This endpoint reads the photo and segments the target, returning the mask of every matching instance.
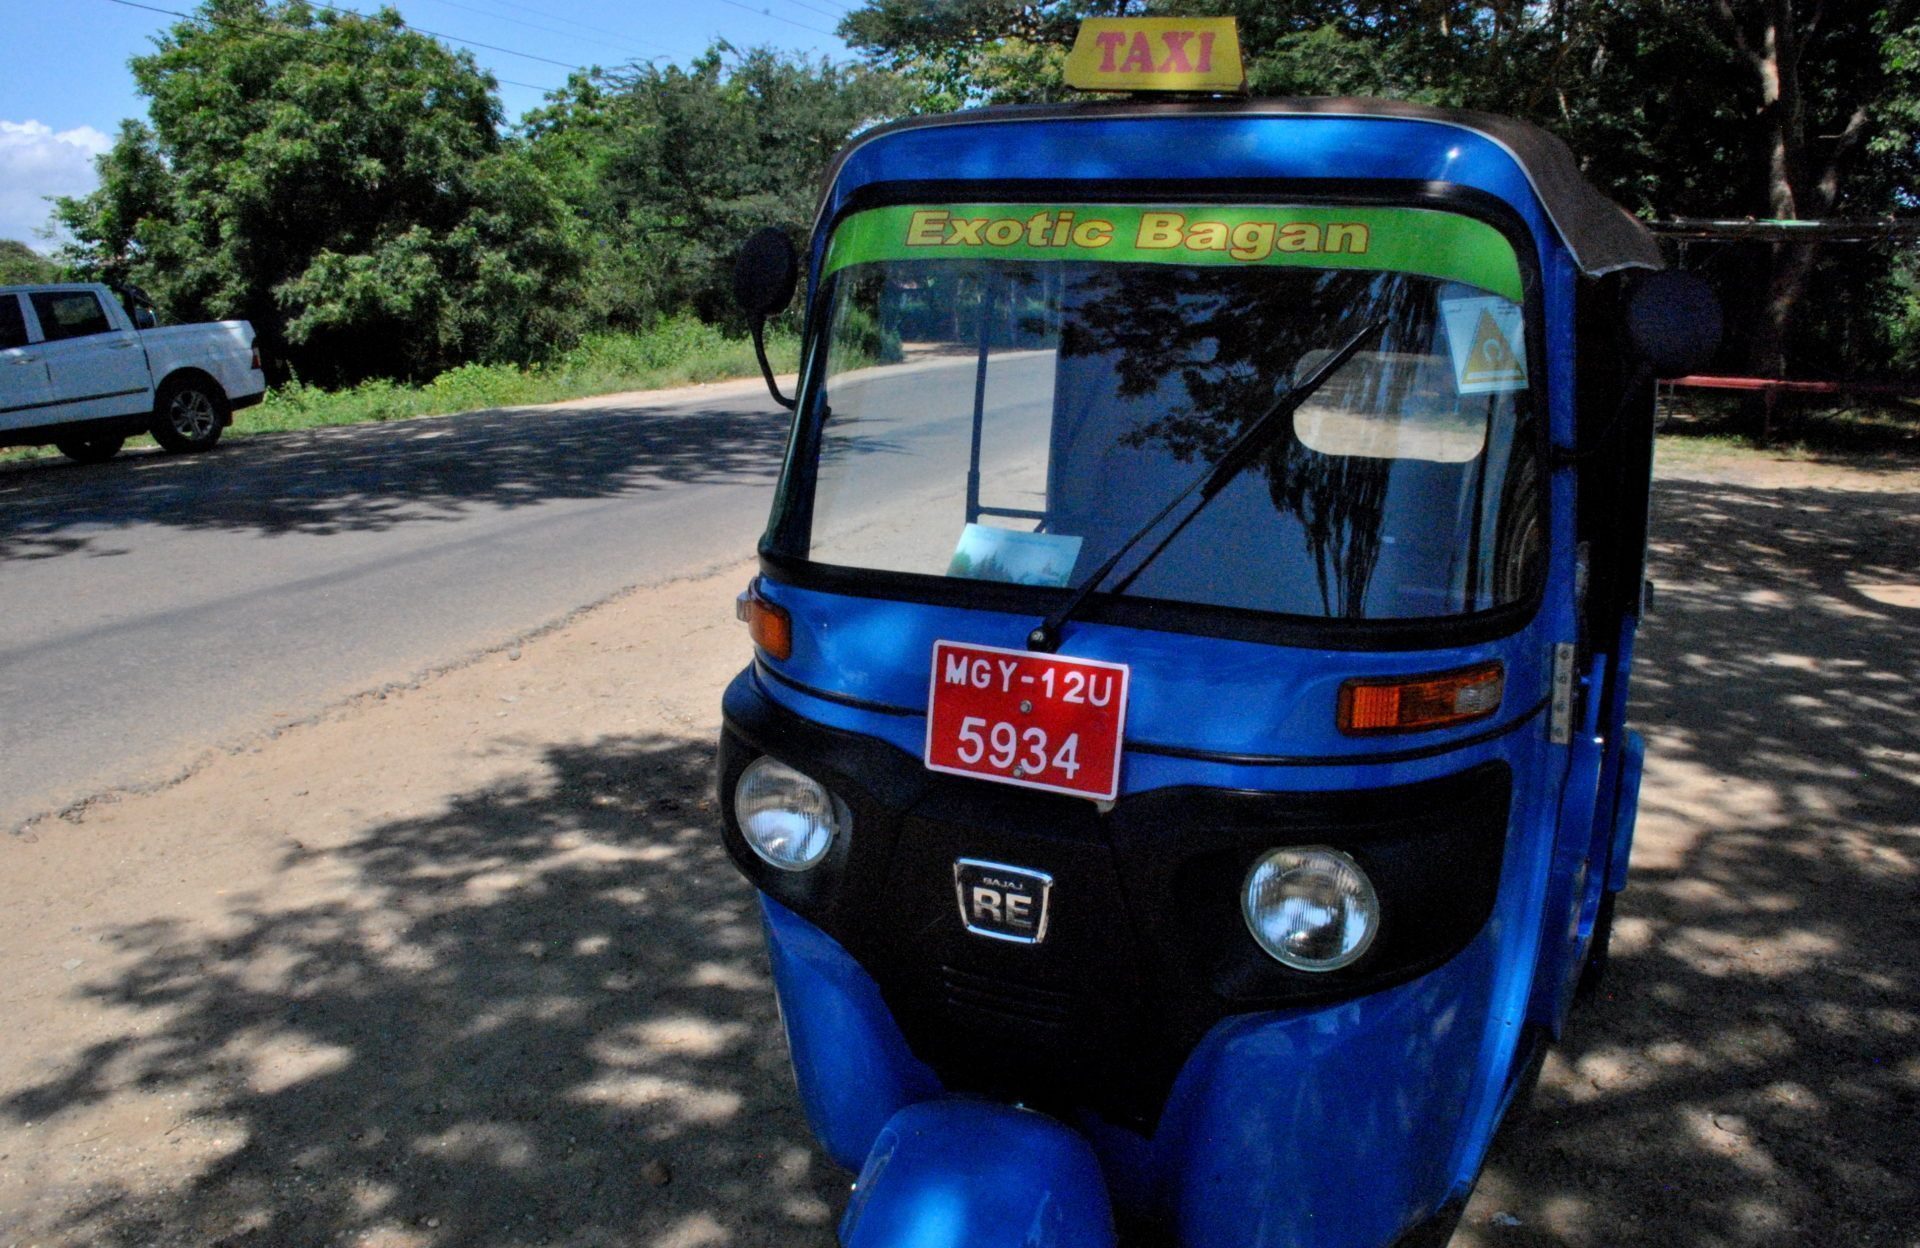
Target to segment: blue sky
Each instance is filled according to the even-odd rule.
[[[106,0],[53,0],[7,6],[5,72],[0,74],[0,238],[18,238],[45,251],[51,244],[34,234],[47,220],[46,195],[83,193],[94,186],[91,163],[124,118],[145,116],[144,101],[136,94],[127,61],[151,48],[150,38],[179,19],[152,9],[193,12],[198,0],[138,0],[145,8]],[[470,49],[480,65],[502,80],[501,99],[510,120],[539,103],[543,90],[561,85],[571,65],[613,65],[656,57],[683,64],[720,37],[740,47],[768,45],[845,61],[850,53],[831,32],[853,0],[398,0],[393,5],[410,25],[448,37],[449,45]],[[327,0],[337,7],[370,11],[380,6],[371,0]]]

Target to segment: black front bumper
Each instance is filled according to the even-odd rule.
[[[1123,797],[1105,814],[1089,801],[930,772],[914,757],[878,739],[812,723],[770,698],[750,669],[726,693],[718,777],[727,849],[754,885],[835,937],[874,978],[911,1047],[948,1085],[1062,1112],[1089,1107],[1115,1122],[1151,1130],[1175,1075],[1201,1036],[1227,1015],[1323,1003],[1377,991],[1430,971],[1463,949],[1491,914],[1506,836],[1511,774],[1496,762],[1419,784],[1350,792],[1244,792],[1184,786]],[[1239,908],[1248,868],[1265,850],[1284,845],[1327,845],[1347,852],[1366,870],[1382,900],[1382,926],[1370,950],[1352,967],[1321,975],[1290,970],[1265,955],[1247,933]],[[816,868],[798,873],[773,869],[746,847],[733,816],[733,788],[743,767],[767,753],[826,784],[848,804],[853,823]],[[1053,876],[1047,936],[1038,944],[1013,944],[968,932],[955,894],[954,865],[962,857],[1008,864]]]

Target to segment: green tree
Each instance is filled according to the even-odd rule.
[[[305,375],[330,382],[374,375],[423,375],[463,361],[526,361],[565,341],[579,326],[577,226],[543,173],[502,136],[494,82],[465,54],[407,30],[391,8],[370,16],[315,8],[301,0],[205,0],[193,18],[175,24],[132,64],[137,87],[149,101],[150,125],[129,121],[99,164],[101,187],[92,195],[58,202],[57,217],[76,240],[67,257],[82,273],[142,284],[175,319],[245,316],[272,350]]]
[[[1094,0],[871,0],[841,21],[840,33],[850,46],[863,51],[872,65],[902,76],[918,86],[924,111],[945,111],[978,104],[1044,102],[1065,97],[1063,63],[1080,21],[1087,16],[1115,16],[1144,10],[1144,6],[1120,0],[1099,3]]]
[[[148,234],[157,234],[171,223],[176,207],[173,197],[173,176],[161,154],[158,140],[151,129],[139,120],[123,120],[115,144],[95,161],[100,188],[86,197],[57,199],[54,215],[76,241],[65,249],[64,257],[79,276],[118,285],[135,281],[136,270],[171,311],[171,284],[145,260],[139,236],[144,221]]]
[[[1746,98],[1757,101],[1752,129],[1750,179],[1763,164],[1766,216],[1802,221],[1834,214],[1885,212],[1901,200],[1911,205],[1916,188],[1916,134],[1911,127],[1920,93],[1920,67],[1912,60],[1920,5],[1856,6],[1829,14],[1821,0],[1715,0],[1713,8],[1723,48],[1748,75]],[[1763,376],[1785,376],[1790,327],[1813,278],[1819,252],[1813,245],[1791,244],[1774,248],[1768,270],[1764,308],[1751,348],[1750,365]]]
[[[529,114],[524,126],[533,161],[555,182],[591,229],[595,313],[613,325],[644,324],[664,313],[689,307],[710,321],[732,318],[729,269],[734,248],[756,227],[779,224],[800,238],[810,223],[823,170],[851,134],[906,110],[911,96],[891,74],[783,55],[765,48],[739,53],[722,42],[685,67],[636,65],[609,72],[577,75],[541,109]]]
[[[61,271],[59,265],[35,251],[25,243],[10,239],[0,239],[0,285],[16,285],[49,283],[59,280]]]
[[[997,69],[1008,56],[1029,61],[1037,44],[1058,58],[1080,16],[1121,11],[1237,17],[1254,95],[1372,95],[1499,112],[1534,121],[1565,137],[1600,187],[1642,216],[1810,217],[1908,212],[1920,198],[1920,2],[1871,0],[1845,5],[1814,0],[1151,0],[1133,5],[1001,0],[870,0],[843,21],[840,32],[874,64],[915,76],[932,105],[1016,101],[1057,93],[1057,79],[1007,82]],[[1767,374],[1808,367],[1856,373],[1893,359],[1897,343],[1911,343],[1911,264],[1891,264],[1885,252],[1792,246],[1718,252],[1714,272],[1733,315],[1732,340],[1748,368]]]

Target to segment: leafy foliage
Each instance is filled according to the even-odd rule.
[[[1599,187],[1642,216],[1778,217],[1863,216],[1912,211],[1920,192],[1920,2],[1873,0],[1843,5],[1807,0],[1158,0],[1100,5],[1077,0],[871,0],[843,21],[840,32],[874,64],[915,79],[929,105],[1021,102],[1058,93],[1057,65],[1080,17],[1098,12],[1229,15],[1238,19],[1253,95],[1375,95],[1503,113],[1533,121],[1565,137]],[[1787,247],[1696,250],[1735,314],[1731,340],[1748,346],[1747,364],[1762,371],[1861,371],[1893,360],[1907,320],[1868,311],[1906,305],[1913,262],[1889,264],[1885,250]]]
[[[60,201],[56,215],[77,241],[68,258],[85,274],[138,282],[176,319],[245,316],[273,352],[317,378],[422,374],[465,360],[526,360],[570,339],[579,327],[572,295],[579,264],[576,226],[545,176],[501,136],[494,82],[465,55],[404,29],[394,10],[366,17],[291,0],[206,0],[196,18],[178,23],[132,64],[137,85],[149,101],[151,125],[129,121],[100,163],[101,188],[90,196]]]
[[[735,325],[726,272],[734,245],[755,227],[778,223],[799,238],[810,224],[820,174],[851,134],[907,112],[1061,98],[1064,53],[1084,16],[1229,12],[1239,19],[1253,93],[1378,95],[1512,113],[1563,135],[1601,187],[1643,216],[1800,216],[1911,213],[1920,194],[1920,0],[1215,0],[866,0],[840,26],[865,63],[848,67],[719,43],[687,67],[644,65],[579,73],[507,135],[492,81],[469,56],[406,29],[391,8],[369,16],[299,0],[203,0],[132,64],[150,116],[124,122],[92,195],[60,201],[55,217],[75,241],[60,259],[74,275],[144,286],[173,320],[246,316],[274,357],[314,382],[432,376],[463,364],[553,360],[588,333],[641,332],[680,312]],[[1719,284],[1734,315],[1732,334],[1756,369],[1853,374],[1920,361],[1919,260],[1911,249],[1699,246],[1687,259]],[[10,249],[0,265],[47,273]]]
[[[799,240],[811,222],[821,173],[850,135],[906,110],[910,95],[892,75],[789,57],[764,49],[738,54],[722,42],[685,68],[645,66],[575,77],[547,106],[528,115],[525,127],[531,158],[560,187],[595,239],[590,272],[594,316],[613,326],[643,324],[666,312],[687,307],[710,321],[733,317],[728,270],[738,242],[761,225],[783,225]]]
[[[866,51],[872,63],[918,84],[924,111],[946,111],[978,104],[1043,102],[1064,97],[1063,62],[1080,20],[1088,16],[1114,16],[1139,7],[1123,2],[1100,4],[1077,0],[940,0],[874,0],[849,14],[839,28],[849,45]]]
[[[36,252],[25,243],[10,239],[0,239],[0,285],[17,285],[47,283],[57,281],[61,272],[59,265]]]
[[[585,396],[703,382],[751,375],[758,372],[750,344],[685,315],[667,319],[639,334],[594,333],[548,361],[530,366],[470,363],[445,371],[426,384],[412,385],[377,377],[334,391],[295,380],[271,389],[261,407],[248,415],[245,432],[398,420],[418,416],[545,403]],[[771,334],[768,347],[776,369],[787,372],[796,366],[800,347],[794,334]]]

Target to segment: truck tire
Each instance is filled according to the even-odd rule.
[[[124,438],[117,436],[55,441],[55,446],[64,456],[84,464],[95,464],[104,463],[116,456],[123,444]]]
[[[159,393],[150,429],[155,441],[166,451],[172,453],[200,452],[212,448],[218,441],[226,422],[226,399],[216,384],[200,379],[169,381]]]

